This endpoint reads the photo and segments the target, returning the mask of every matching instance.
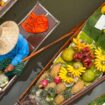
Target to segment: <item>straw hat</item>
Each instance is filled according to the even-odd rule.
[[[4,23],[0,25],[0,55],[3,55],[9,53],[15,46],[17,42],[19,33],[19,28],[17,24],[15,22],[11,21],[8,21],[4,22]]]

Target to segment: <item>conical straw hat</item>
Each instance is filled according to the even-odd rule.
[[[0,26],[0,55],[3,55],[9,53],[15,46],[17,42],[19,33],[19,28],[17,24],[15,22],[11,21],[7,21],[5,22],[1,25]]]

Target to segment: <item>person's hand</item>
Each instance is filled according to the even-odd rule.
[[[10,64],[11,65],[8,65],[6,69],[5,68],[4,72],[9,72],[13,70],[14,70],[15,67],[14,66]]]

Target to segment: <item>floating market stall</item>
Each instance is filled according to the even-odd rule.
[[[36,50],[43,42],[51,33],[59,24],[60,22],[47,10],[38,2],[37,3],[34,8],[30,11],[24,19],[19,23],[20,33],[21,34],[26,38],[29,43],[30,51],[30,53]],[[0,72],[0,97],[2,97],[5,93],[7,89],[11,86],[18,76],[22,73],[25,66],[27,62],[27,61],[25,62],[20,63],[22,64],[18,64],[12,72],[9,72],[4,74],[4,72]],[[4,61],[0,62],[0,69],[3,70],[6,68],[11,61],[10,59],[5,59]]]
[[[43,69],[37,77],[33,81],[23,94],[20,97],[18,103],[20,105],[68,105],[75,101],[78,98],[85,94],[92,89],[104,81],[105,81],[105,30],[105,3],[103,3],[86,21],[83,25],[80,26],[72,36],[55,55]]]
[[[18,1],[16,0],[0,0],[0,17],[2,17],[14,4]]]

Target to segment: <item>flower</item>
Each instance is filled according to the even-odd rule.
[[[93,48],[93,45],[91,44],[89,45],[84,42],[81,41],[79,37],[75,38],[73,38],[73,41],[76,46],[76,48],[78,48],[80,50],[87,47],[92,48]]]
[[[105,55],[101,48],[99,48],[95,50],[95,57],[96,57],[94,62],[96,69],[100,71],[105,72]]]
[[[68,72],[72,72],[70,73],[75,77],[81,77],[79,76],[83,74],[81,73],[84,73],[86,68],[84,67],[75,66],[67,65],[67,68]]]
[[[62,67],[60,69],[59,76],[63,81],[69,83],[73,83],[74,81],[74,79],[71,75],[71,74],[66,68]]]

